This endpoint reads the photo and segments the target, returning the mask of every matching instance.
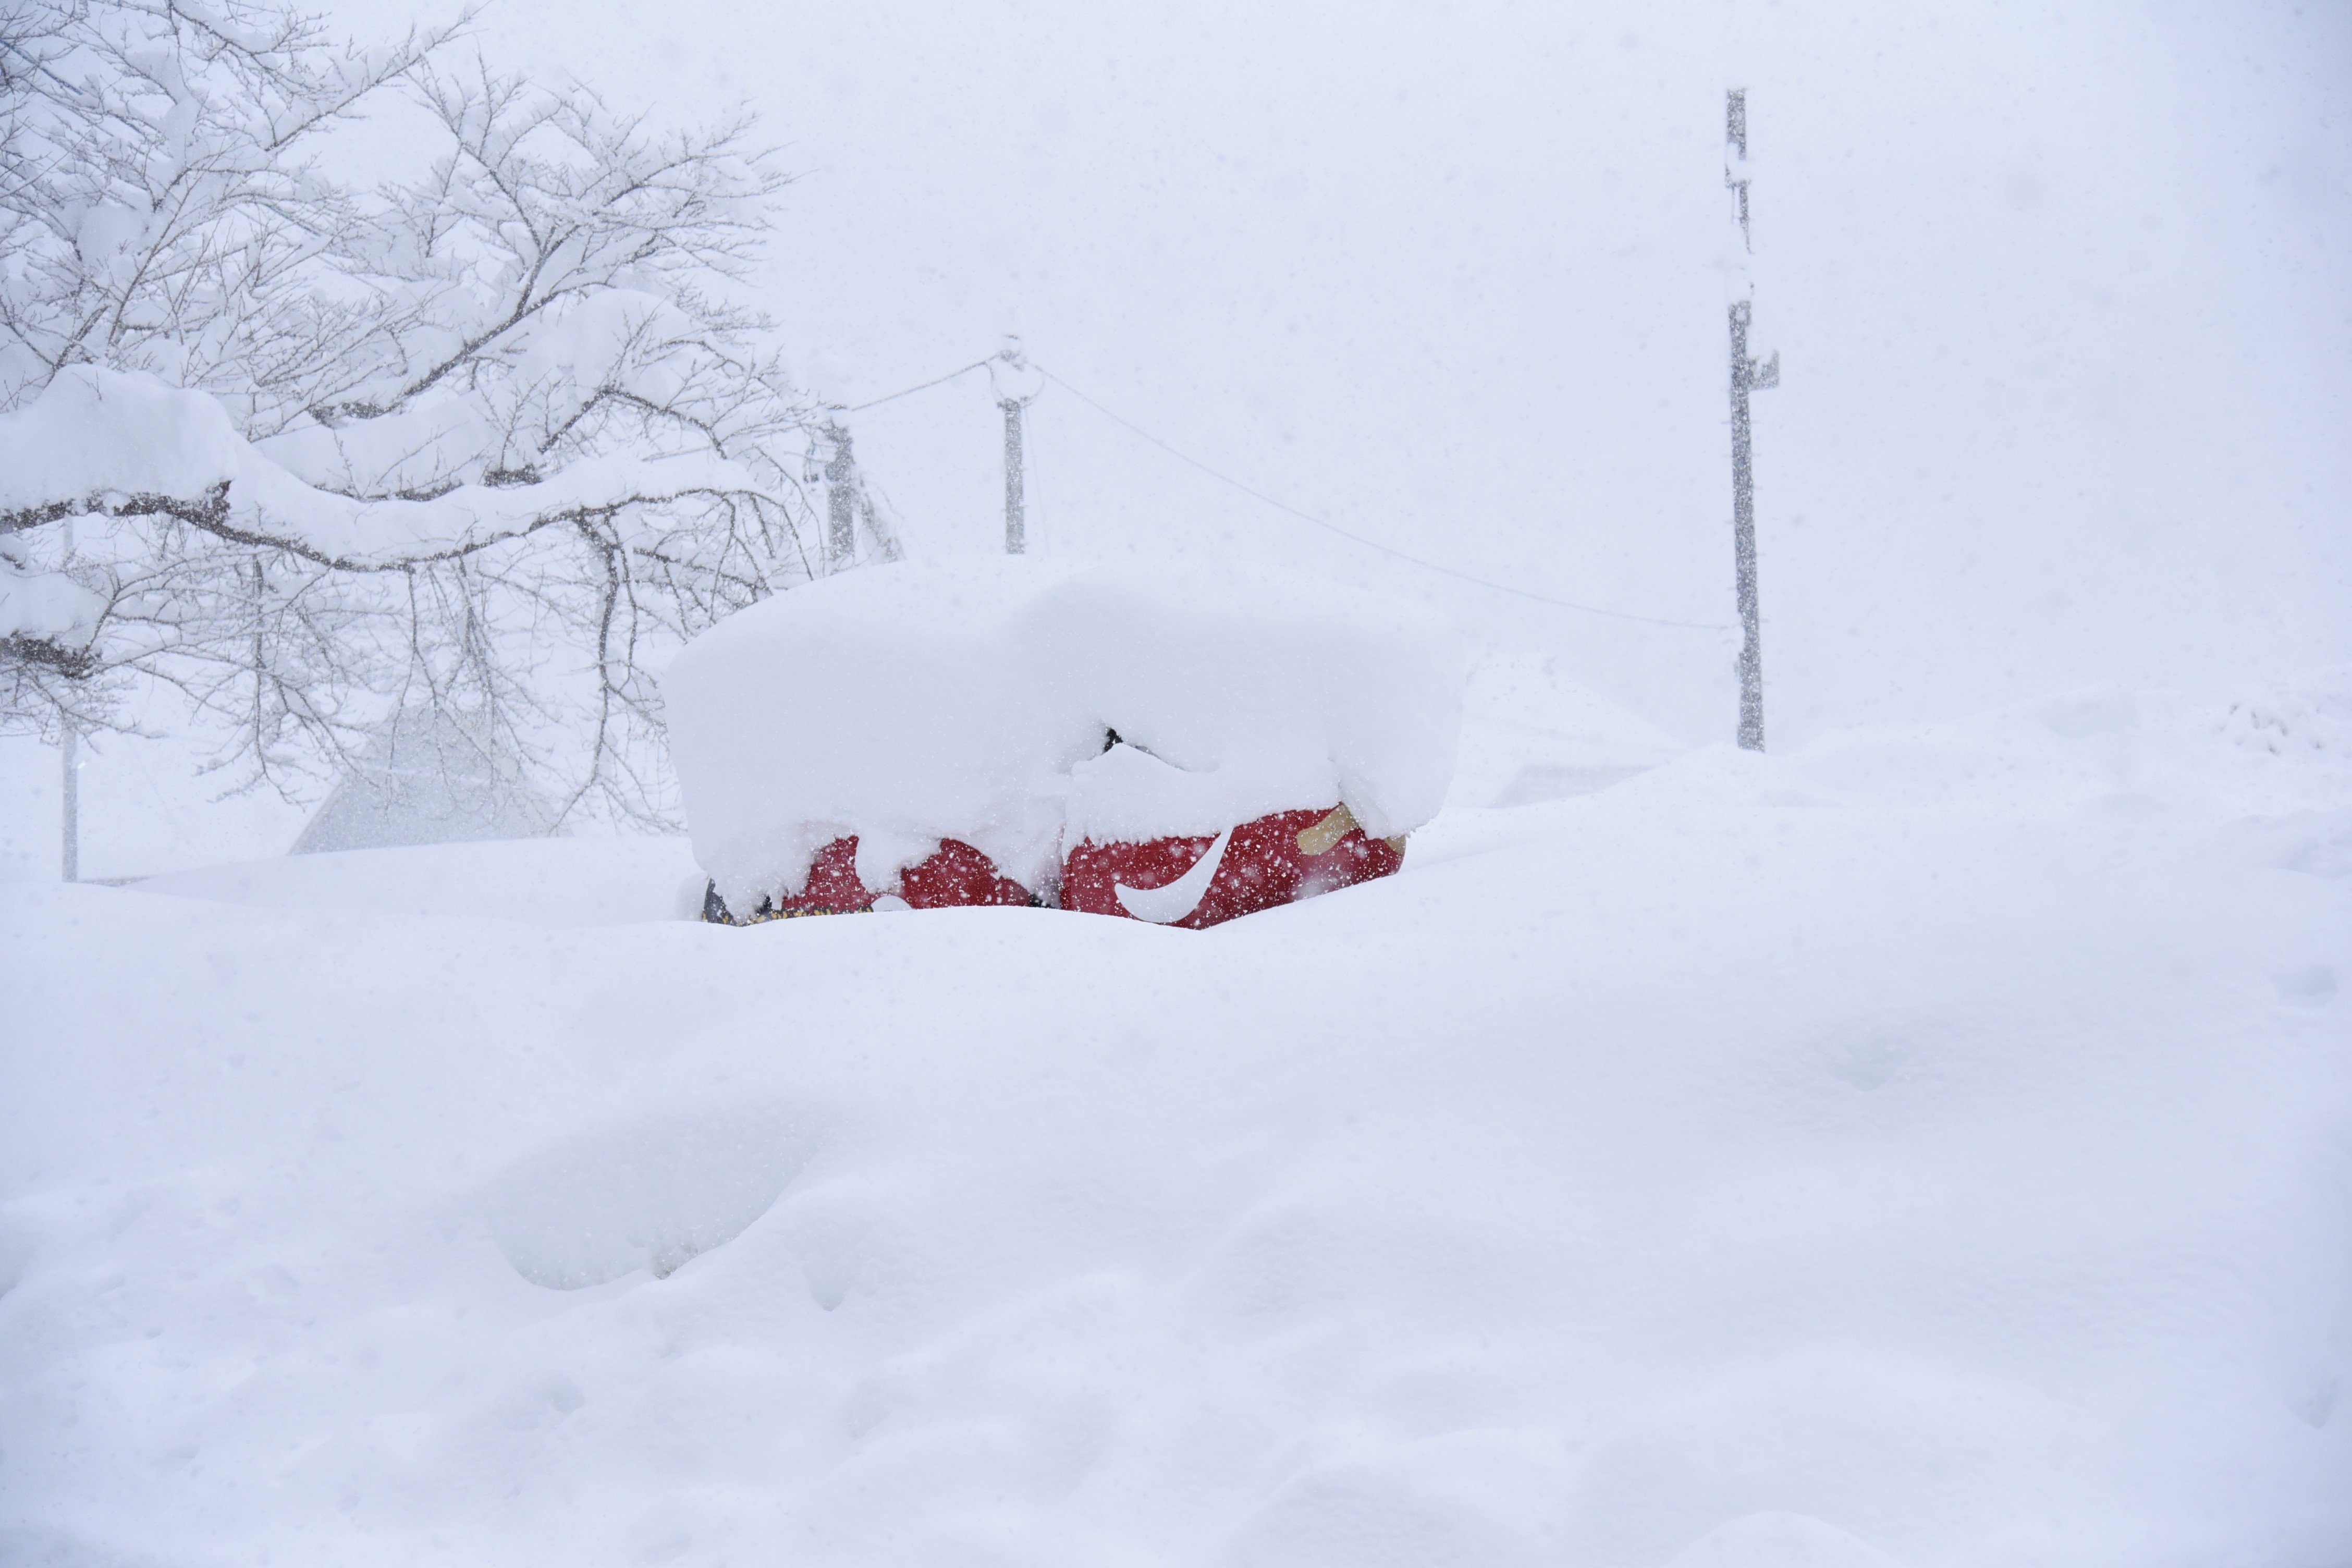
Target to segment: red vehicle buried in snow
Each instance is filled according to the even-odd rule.
[[[1118,915],[1194,930],[1393,873],[1402,866],[1405,839],[1367,837],[1346,805],[1270,814],[1210,837],[1167,837],[1142,842],[1082,842],[1069,850],[1063,863],[1061,906],[1090,913]]]
[[[1144,841],[1080,842],[1063,858],[1058,907],[1196,930],[1390,874],[1402,867],[1405,838],[1370,838],[1343,805],[1268,815],[1213,836],[1168,837]],[[817,854],[802,891],[772,893],[746,915],[732,915],[713,885],[706,890],[703,919],[716,923],[750,924],[778,919],[891,909],[1042,905],[1050,900],[1000,875],[993,862],[971,845],[949,838],[930,857],[902,871],[897,891],[868,889],[856,869],[856,837],[836,838]]]
[[[1460,656],[1449,628],[1419,608],[1266,570],[1213,574],[1185,567],[1080,568],[1007,560],[878,567],[824,580],[743,611],[690,645],[665,679],[672,742],[698,857],[709,877],[703,918],[727,924],[879,910],[1036,905],[1199,929],[1396,872],[1408,832],[1435,814],[1450,780],[1459,720]]]
[[[803,889],[798,894],[781,890],[767,896],[751,913],[732,915],[713,883],[706,892],[703,919],[715,923],[751,924],[778,919],[868,911],[877,909],[928,909],[963,906],[1026,906],[1040,902],[1028,889],[999,875],[993,861],[971,845],[953,839],[943,840],[930,856],[900,872],[898,890],[867,889],[855,867],[858,838],[853,836],[832,840],[814,858]]]

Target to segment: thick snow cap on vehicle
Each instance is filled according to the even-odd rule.
[[[1459,640],[1444,620],[1412,604],[1267,568],[1209,569],[1169,563],[1078,567],[1011,557],[877,566],[819,581],[735,615],[686,647],[664,678],[670,736],[698,858],[729,904],[744,909],[778,889],[798,894],[820,849],[855,836],[858,878],[881,889],[950,838],[975,846],[1009,878],[1034,889],[1053,884],[1064,845],[1215,833],[1271,813],[1342,803],[1372,837],[1404,835],[1438,813],[1455,763],[1464,667]]]

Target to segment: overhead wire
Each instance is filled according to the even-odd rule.
[[[841,410],[846,413],[858,413],[947,383],[988,364],[990,359],[983,359],[927,382]]]
[[[1566,600],[1486,579],[1412,554],[1351,531],[1283,501],[1208,465],[1120,416],[1047,368],[1031,361],[1040,374],[1106,417],[1188,465],[1270,507],[1362,546],[1423,569],[1492,590],[1554,606],[1621,620],[1679,628],[1720,631],[1730,629],[1725,623],[1702,623],[1635,614]]]
[[[1418,567],[1477,586],[1548,605],[1622,621],[1685,629],[1720,631],[1731,629],[1727,623],[1706,623],[1642,615],[1568,600],[1480,577],[1367,538],[1271,496],[1183,451],[1108,407],[1034,360],[1028,363],[1043,376],[1117,425],[1189,466],[1271,508],[1363,547]],[[846,413],[858,413],[950,382],[990,363],[985,358],[933,379],[842,410]]]
[[[1045,522],[1040,478],[1044,466],[1038,459],[1037,422],[1024,417],[1023,424],[1024,502],[1034,519],[1034,526],[1028,529],[1025,548],[1043,553],[1050,542],[1049,525]]]

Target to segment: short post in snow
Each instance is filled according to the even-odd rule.
[[[61,741],[62,766],[61,785],[62,880],[68,884],[79,881],[79,725],[73,718],[64,719]]]
[[[856,471],[850,434],[835,421],[828,420],[822,429],[833,450],[824,468],[826,484],[827,518],[826,555],[828,572],[845,570],[854,563],[856,542],[855,525],[857,494]]]
[[[1042,384],[1042,377],[1027,363],[1018,337],[1008,337],[1001,353],[987,363],[1003,420],[1006,553],[1024,554],[1027,543],[1024,486],[1024,420],[1025,408]]]
[[[1733,89],[1727,95],[1725,183],[1734,195],[1739,242],[1730,279],[1732,298],[1728,305],[1729,365],[1735,543],[1735,580],[1742,637],[1739,658],[1740,699],[1738,741],[1742,749],[1764,750],[1763,692],[1751,445],[1750,392],[1779,385],[1779,353],[1760,364],[1748,354],[1748,333],[1752,319],[1753,288],[1747,259],[1752,251],[1749,226],[1749,184],[1745,89]]]

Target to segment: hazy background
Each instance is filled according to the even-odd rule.
[[[1755,404],[1768,721],[1776,747],[1845,724],[1944,716],[2096,680],[2226,689],[2352,658],[2352,7],[2337,5],[1852,5],[1013,6],[982,1],[816,6],[501,0],[478,34],[488,58],[680,119],[749,101],[800,179],[787,194],[764,296],[809,384],[851,405],[982,358],[1009,331],[1076,387],[1215,468],[1367,537],[1535,594],[1644,616],[1726,626],[1732,620],[1721,155],[1723,89],[1749,89],[1759,353],[1781,352],[1784,383]],[[1032,531],[1046,552],[1250,555],[1431,598],[1483,639],[1559,653],[1579,679],[1693,741],[1728,740],[1736,705],[1730,633],[1649,626],[1536,604],[1400,565],[1217,485],[1050,384],[1030,409]],[[860,456],[923,554],[1001,547],[1001,424],[982,374],[851,418]],[[102,875],[282,848],[300,815],[268,802],[218,808],[118,741],[87,771],[86,868]],[[54,859],[53,754],[17,745],[5,758],[13,857]],[[345,4],[345,25],[364,37],[399,25],[394,7]]]

